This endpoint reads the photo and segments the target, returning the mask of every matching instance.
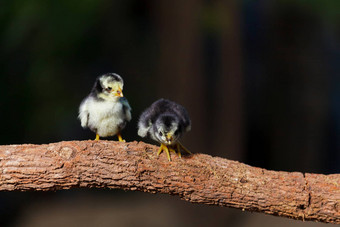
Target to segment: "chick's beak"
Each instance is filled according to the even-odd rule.
[[[166,136],[166,141],[170,144],[173,140],[173,135],[170,133],[169,132]]]
[[[123,97],[122,89],[121,88],[117,88],[119,89],[117,90],[115,96]]]

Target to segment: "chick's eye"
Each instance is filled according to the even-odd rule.
[[[163,134],[160,130],[159,132],[159,135],[162,136],[163,136]]]
[[[113,89],[111,87],[107,87],[106,89],[107,91],[111,91]]]

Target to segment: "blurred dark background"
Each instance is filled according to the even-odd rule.
[[[140,140],[136,133],[136,123],[140,113],[155,100],[162,97],[176,101],[186,107],[192,119],[192,131],[183,137],[183,144],[195,153],[204,153],[244,162],[251,165],[274,170],[326,173],[340,173],[340,0],[282,1],[191,0],[183,1],[147,0],[80,0],[1,0],[0,5],[0,107],[1,131],[0,144],[47,143],[65,140],[78,140],[93,139],[95,134],[81,128],[77,116],[80,102],[89,92],[96,77],[107,72],[116,72],[125,79],[124,93],[133,108],[133,120],[122,134],[127,141]],[[317,223],[307,223],[225,208],[196,205],[181,201],[176,197],[115,190],[76,189],[67,191],[36,193],[0,193],[0,226],[209,226],[324,226]]]

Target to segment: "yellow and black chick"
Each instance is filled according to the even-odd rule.
[[[121,138],[121,132],[125,127],[127,122],[131,120],[131,108],[126,98],[124,97],[122,92],[124,83],[122,78],[118,74],[112,73],[107,73],[98,77],[95,82],[90,94],[81,102],[79,109],[79,118],[81,122],[81,126],[84,128],[88,128],[96,133],[96,141],[101,137],[105,137],[117,135],[119,141],[124,142],[126,141]]]
[[[171,159],[169,151],[176,153],[181,157],[181,149],[182,149],[191,154],[191,152],[184,147],[178,140],[184,132],[190,131],[191,127],[191,122],[188,113],[184,107],[172,101],[165,99],[160,99],[155,102],[141,114],[138,124],[138,135],[142,137],[150,136],[153,140],[157,141],[161,144],[157,154],[158,155],[163,151],[165,151],[167,155],[168,160],[171,161]]]

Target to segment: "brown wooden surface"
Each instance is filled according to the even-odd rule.
[[[272,171],[250,166],[245,164],[203,154],[196,154],[179,158],[172,153],[172,162],[167,161],[165,154],[156,157],[157,147],[152,145],[139,142],[123,143],[108,141],[65,141],[57,143],[38,145],[8,145],[0,146],[0,191],[55,190],[77,187],[116,188],[131,190],[138,190],[153,193],[166,193],[180,196],[183,200],[198,203],[231,207],[302,220],[311,220],[323,222],[340,224],[340,174],[327,175],[292,172]]]

